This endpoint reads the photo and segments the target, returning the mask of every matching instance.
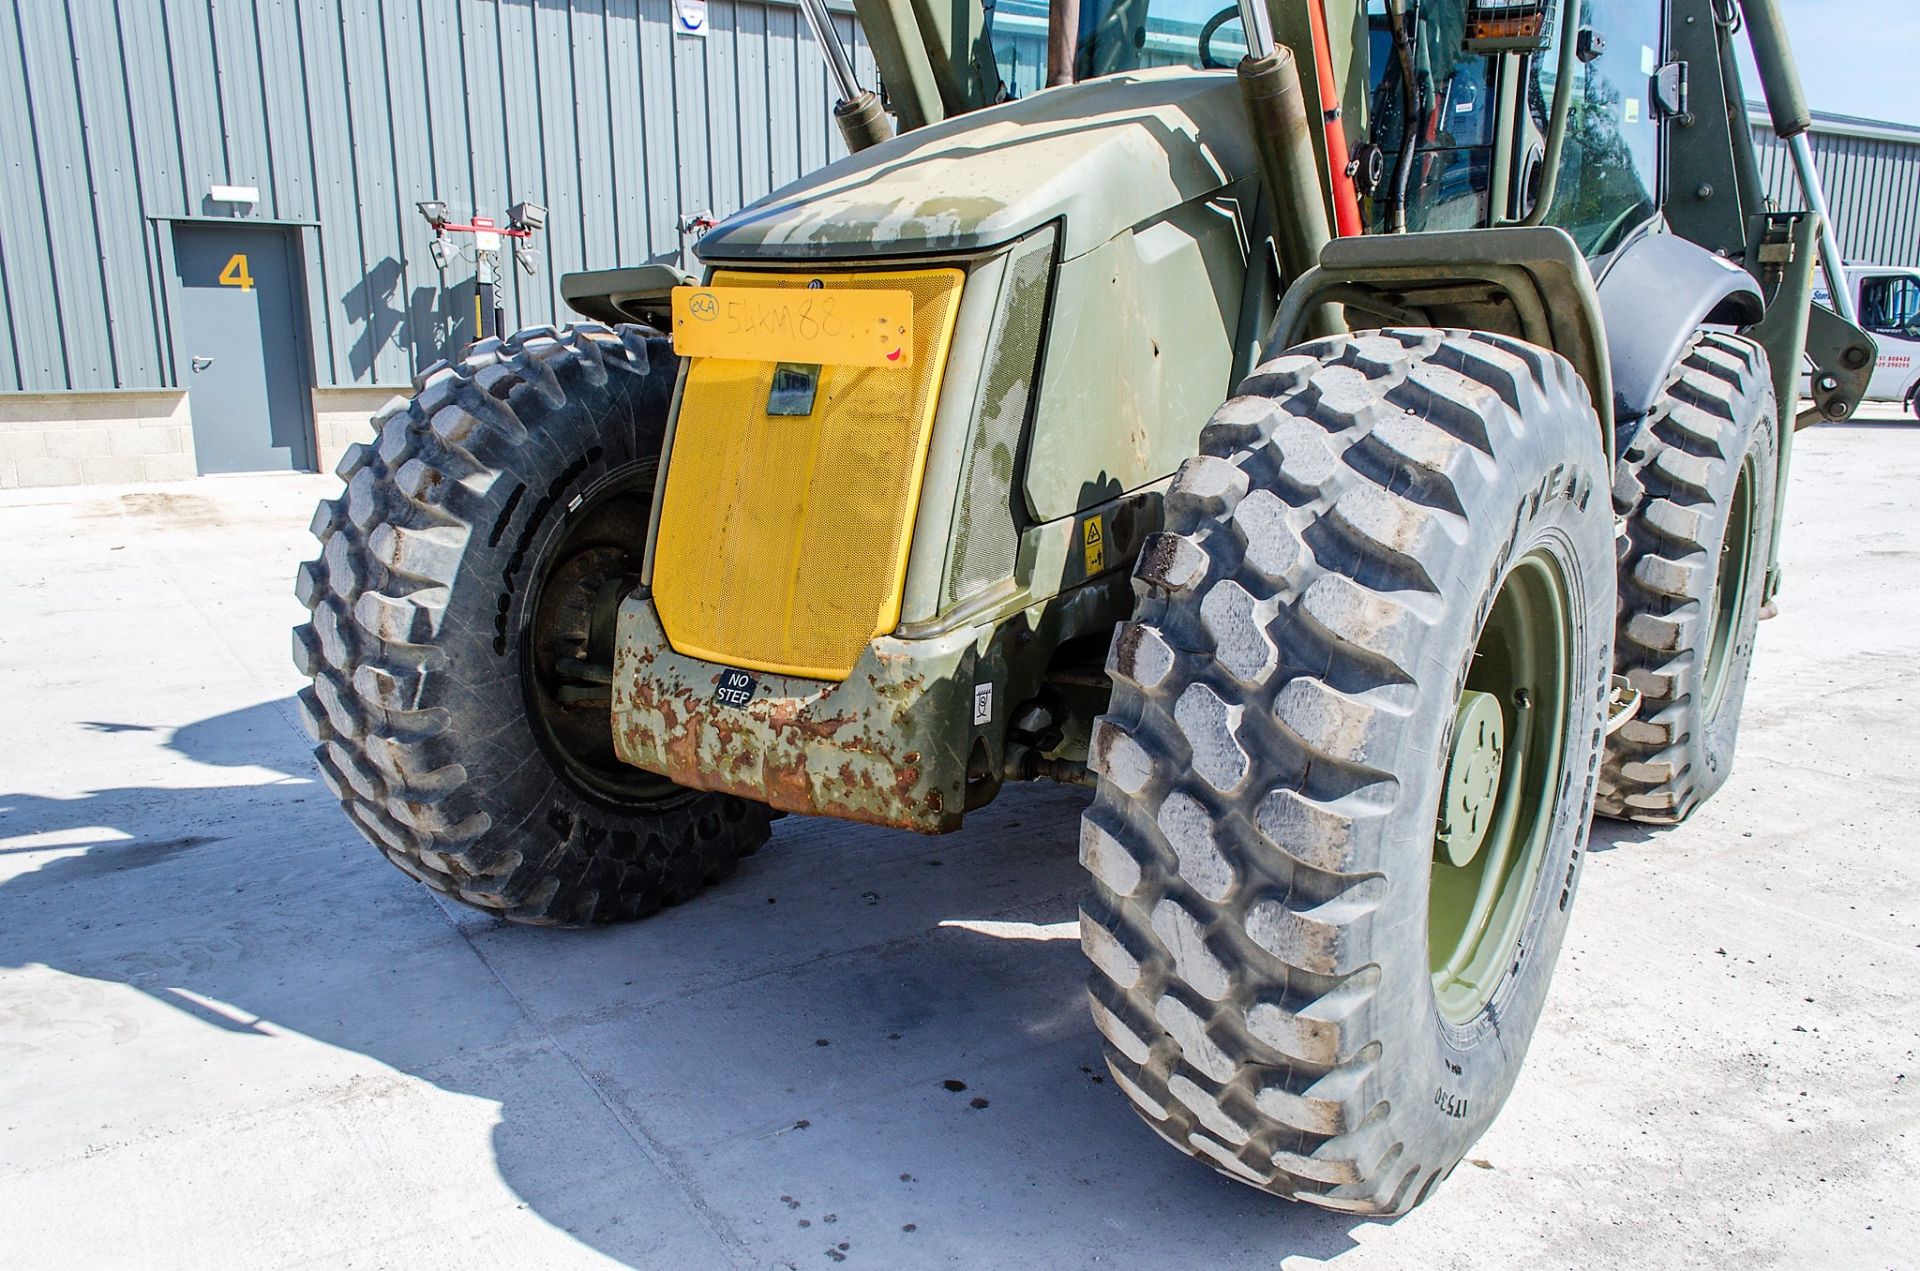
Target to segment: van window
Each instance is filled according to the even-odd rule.
[[[1871,332],[1911,339],[1920,338],[1920,281],[1911,276],[1896,276],[1869,277],[1861,285],[1859,315],[1862,326]]]

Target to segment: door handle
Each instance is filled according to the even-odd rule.
[[[212,365],[214,360],[212,357],[198,356],[191,357],[191,369],[195,372],[203,371]]]

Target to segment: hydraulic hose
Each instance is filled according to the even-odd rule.
[[[1402,134],[1393,173],[1387,232],[1398,234],[1407,232],[1407,202],[1415,152],[1419,140],[1415,121],[1420,112],[1421,95],[1413,46],[1415,16],[1411,21],[1402,11],[1401,0],[1385,0],[1391,36],[1402,74],[1403,102]]]

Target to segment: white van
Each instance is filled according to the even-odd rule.
[[[1846,267],[1860,325],[1874,337],[1879,347],[1877,363],[1865,397],[1868,401],[1899,401],[1920,418],[1920,402],[1915,395],[1920,386],[1920,272],[1913,269],[1864,265]],[[1832,300],[1822,281],[1814,291],[1814,299],[1825,306]]]

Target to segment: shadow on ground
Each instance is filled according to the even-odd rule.
[[[309,767],[283,700],[174,729],[166,745],[197,764],[232,770],[238,785],[100,788],[74,800],[0,794],[0,835],[58,855],[0,885],[0,969],[39,964],[98,983],[127,985],[212,1031],[148,1026],[146,1041],[93,1019],[136,1074],[167,1044],[176,1068],[200,1049],[241,1046],[240,1081],[236,1098],[286,1078],[288,1033],[358,1054],[437,1088],[497,1103],[492,1163],[520,1203],[605,1255],[650,1266],[690,1248],[662,1212],[735,1264],[803,1266],[863,1258],[886,1266],[925,1261],[1131,1265],[1152,1249],[1182,1248],[1193,1265],[1276,1264],[1283,1255],[1327,1258],[1352,1246],[1356,1220],[1267,1199],[1175,1154],[1134,1118],[1106,1077],[1083,1001],[1083,965],[1070,924],[1081,881],[1074,851],[1082,792],[1020,788],[943,840],[791,818],[736,877],[688,905],[636,926],[583,934],[518,928],[434,900],[357,839]],[[229,1096],[191,1078],[165,1101],[223,1116]],[[45,1037],[45,1008],[0,1018],[0,1038]],[[292,1057],[337,1084],[353,1062],[303,1049]],[[421,1159],[394,1186],[432,1188],[436,1164]],[[101,1126],[100,1138],[158,1133],[150,1124]],[[154,731],[147,725],[104,720],[78,726],[97,731]],[[126,1117],[151,1115],[137,1098]]]

